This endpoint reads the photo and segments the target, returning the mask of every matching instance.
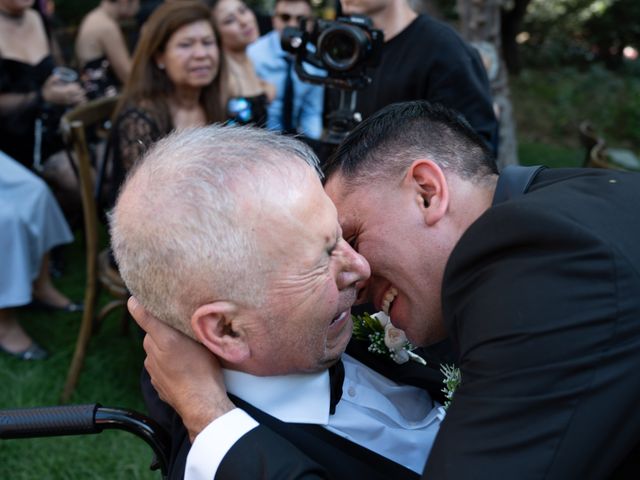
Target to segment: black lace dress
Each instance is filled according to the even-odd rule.
[[[35,142],[35,125],[38,118],[42,118],[41,155],[43,160],[62,148],[62,140],[58,130],[59,119],[64,112],[64,108],[46,105],[39,96],[34,98],[25,97],[25,101],[0,102],[0,149],[27,167],[31,167],[33,163]],[[0,94],[27,94],[39,91],[55,67],[53,57],[49,55],[43,58],[39,63],[34,65],[11,59],[0,58]]]
[[[119,187],[123,181],[126,174],[153,143],[169,133],[173,129],[173,125],[163,125],[155,112],[135,105],[129,105],[124,107],[114,122],[109,141],[109,149],[111,164],[111,174],[105,189],[107,207],[113,206]]]

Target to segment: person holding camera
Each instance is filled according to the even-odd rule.
[[[258,76],[276,87],[275,97],[268,106],[267,129],[288,133],[298,133],[313,139],[319,139],[322,133],[322,118],[324,91],[322,87],[305,82],[295,73],[293,58],[281,48],[281,36],[285,27],[299,27],[302,18],[311,19],[312,15],[310,0],[276,0],[272,20],[274,30],[261,37],[248,47],[248,53]]]
[[[372,82],[358,93],[356,111],[366,118],[385,106],[397,102],[413,100],[427,100],[433,103],[438,103],[461,113],[485,142],[496,154],[498,124],[492,105],[489,81],[478,52],[464,41],[451,27],[424,14],[419,15],[412,9],[407,0],[341,0],[343,15],[361,14],[370,17],[375,28],[382,30],[384,38],[378,65],[372,75]]]

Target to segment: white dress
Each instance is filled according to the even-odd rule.
[[[0,308],[21,306],[31,302],[32,283],[39,273],[43,255],[55,246],[71,242],[74,238],[56,200],[44,181],[7,155],[0,151]]]

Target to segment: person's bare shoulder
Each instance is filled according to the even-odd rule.
[[[90,60],[104,54],[104,45],[115,35],[120,35],[120,30],[116,21],[97,9],[91,12],[85,17],[80,26],[76,42],[78,53],[80,57],[86,57],[85,61]],[[81,54],[86,51],[85,55]]]

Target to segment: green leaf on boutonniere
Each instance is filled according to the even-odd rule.
[[[391,324],[390,319],[384,312],[379,312],[373,315],[366,313],[362,315],[352,315],[353,325],[353,336],[357,339],[369,342],[368,350],[373,353],[379,354],[390,358],[399,364],[405,363],[410,360],[426,365],[426,362],[418,355],[412,352],[415,348],[407,339],[403,331],[395,327]]]
[[[445,395],[446,399],[444,406],[445,409],[448,409],[452,401],[455,391],[459,385],[461,381],[461,374],[460,369],[452,365],[446,364],[442,364],[440,368],[441,373],[445,376],[443,380],[444,386],[441,390]]]

